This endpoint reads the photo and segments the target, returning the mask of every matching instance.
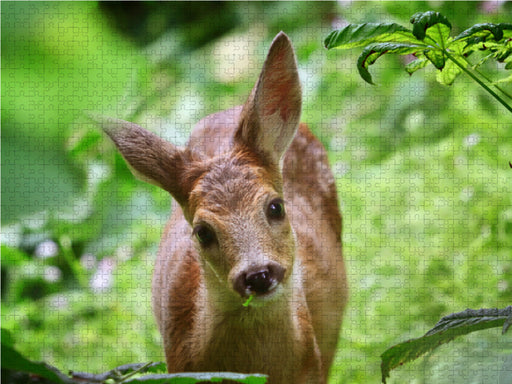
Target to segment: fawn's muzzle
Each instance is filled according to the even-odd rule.
[[[263,295],[273,290],[283,279],[286,270],[278,263],[272,262],[263,266],[255,266],[241,272],[235,280],[234,283],[234,288],[242,297],[246,297],[252,294],[259,295]]]

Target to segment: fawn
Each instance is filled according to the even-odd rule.
[[[186,147],[178,147],[134,124],[115,119],[102,119],[103,128],[114,142],[136,177],[163,188],[173,196],[172,215],[163,232],[153,277],[153,309],[163,340],[168,371],[224,371],[268,374],[268,383],[325,383],[335,352],[348,290],[341,250],[341,223],[334,177],[329,167],[325,149],[304,124],[300,123],[302,96],[295,55],[289,38],[282,31],[274,38],[259,78],[246,103],[242,106],[208,116],[197,124]]]

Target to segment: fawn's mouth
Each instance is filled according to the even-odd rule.
[[[264,292],[260,292],[248,291],[246,295],[242,296],[242,299],[245,301],[241,304],[245,307],[248,307],[252,305],[256,306],[260,306],[273,299],[279,295],[281,290],[280,287],[280,283],[276,282],[276,283],[272,285],[269,289]]]

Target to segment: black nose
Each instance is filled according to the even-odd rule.
[[[253,267],[245,271],[241,272],[235,280],[234,285],[235,290],[243,297],[246,297],[252,294],[261,295],[267,293],[276,287],[282,280],[284,276],[285,270],[283,267],[276,263],[271,263],[265,266]]]
[[[266,269],[260,271],[249,274],[245,277],[245,284],[248,289],[257,293],[263,293],[267,292],[271,285],[272,285],[273,281],[270,276],[270,272]]]

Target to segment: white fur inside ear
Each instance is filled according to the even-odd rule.
[[[281,118],[279,110],[273,114],[264,118],[264,129],[263,134],[259,136],[260,143],[258,144],[261,148],[265,148],[265,151],[271,156],[274,163],[278,164],[282,170],[282,161],[284,157],[284,154],[289,146],[294,137],[298,127],[298,117],[292,118],[292,122],[284,122]]]

